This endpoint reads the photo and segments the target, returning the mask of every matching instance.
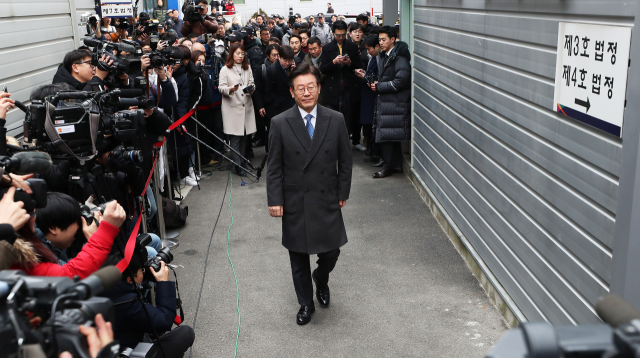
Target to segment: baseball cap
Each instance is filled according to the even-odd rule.
[[[164,25],[162,24],[158,24],[158,29],[164,29]]]
[[[241,30],[245,37],[251,36],[255,36],[255,31],[253,27],[246,27]]]
[[[294,23],[292,26],[292,28],[299,28],[302,26],[298,23]]]
[[[234,32],[228,36],[227,37],[228,41],[233,42],[241,41],[245,38],[244,37],[240,32]]]
[[[324,18],[324,14],[322,13],[318,13],[316,17],[318,18],[322,18],[320,17]]]

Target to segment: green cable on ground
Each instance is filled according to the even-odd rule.
[[[233,263],[230,256],[229,251],[230,232],[233,225],[233,215],[231,205],[231,201],[233,189],[232,190],[233,182],[231,172],[229,170],[229,175],[231,183],[230,189],[229,202],[229,207],[231,219],[231,225],[229,226],[227,238],[227,254],[229,262],[230,262],[234,277],[236,286],[236,304],[238,315],[238,324],[236,338],[234,358],[237,358],[238,344],[240,329],[241,321],[241,317],[239,307],[239,289],[237,277]]]

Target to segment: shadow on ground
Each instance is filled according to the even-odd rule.
[[[375,169],[363,161],[364,155],[357,151],[354,155],[353,185],[350,199],[343,210],[349,241],[344,248],[330,282],[332,297],[331,307],[325,310],[318,305],[310,324],[300,327],[295,324],[295,315],[299,307],[293,287],[287,251],[280,245],[281,221],[268,215],[264,178],[257,184],[240,185],[241,179],[233,173],[231,205],[233,212],[233,227],[230,233],[230,253],[237,275],[240,294],[241,329],[238,345],[238,357],[483,357],[506,329],[506,325],[439,226],[408,179],[401,174],[377,181],[370,178]],[[233,357],[238,319],[236,308],[236,284],[227,256],[227,231],[231,223],[228,191],[213,238],[212,232],[224,194],[229,172],[215,172],[201,183],[201,190],[194,188],[183,203],[189,206],[188,224],[181,232],[174,262],[185,267],[178,270],[180,288],[185,310],[185,322],[191,326],[195,322],[196,339],[192,357]],[[263,147],[258,149],[254,161],[257,165],[264,155]],[[206,253],[212,237],[208,259]],[[197,301],[200,308],[195,317]],[[203,280],[205,261],[207,269]]]

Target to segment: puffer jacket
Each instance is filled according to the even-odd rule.
[[[411,134],[411,103],[411,76],[410,55],[407,43],[398,41],[389,53],[389,57],[385,60],[386,55],[382,52],[378,54],[378,63],[383,65],[378,68],[378,82],[376,89],[378,93],[374,118],[375,138],[376,143],[387,142],[398,142],[410,140]]]

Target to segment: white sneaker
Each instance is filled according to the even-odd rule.
[[[194,168],[193,167],[189,167],[189,178],[193,179],[195,181],[200,181],[201,178],[195,174]]]
[[[363,151],[363,152],[367,150],[367,148],[360,144],[356,144],[358,145],[353,146],[353,149],[360,150],[358,151]]]
[[[184,180],[186,185],[193,186],[198,186],[198,184],[197,180],[190,177],[186,177]]]

